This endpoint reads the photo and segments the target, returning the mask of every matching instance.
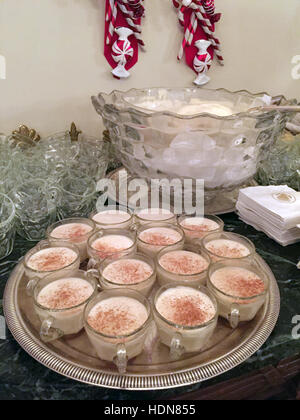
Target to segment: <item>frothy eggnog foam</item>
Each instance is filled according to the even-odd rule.
[[[30,257],[27,263],[28,267],[33,270],[41,272],[48,272],[61,269],[68,266],[74,262],[77,258],[77,254],[72,250],[68,248],[62,247],[55,247],[53,248],[49,248],[39,251]]]
[[[208,267],[209,263],[200,255],[190,251],[179,250],[177,251],[172,251],[165,254],[159,259],[159,263],[166,271],[177,274],[188,275],[193,275],[205,271]]]
[[[151,245],[160,246],[166,246],[174,244],[178,242],[182,239],[182,235],[178,232],[177,231],[170,228],[160,227],[154,227],[145,230],[140,233],[139,238],[144,242]]]
[[[256,296],[262,294],[265,290],[265,285],[261,278],[254,273],[246,269],[238,267],[224,267],[214,272],[211,277],[211,281],[217,289],[226,294],[231,296],[243,298],[248,298]]]
[[[196,289],[189,287],[180,286],[168,289],[159,296],[156,303],[156,309],[165,319],[177,325],[192,327],[199,326],[209,321],[214,318],[216,311],[213,303],[207,295]]]
[[[93,242],[92,247],[102,255],[107,256],[114,253],[125,250],[129,248],[133,245],[133,241],[129,238],[125,236],[119,235],[109,235],[101,237]]]
[[[93,293],[93,288],[90,283],[80,278],[66,278],[57,280],[49,284],[42,289],[38,295],[37,302],[44,307],[51,309],[58,310],[71,308],[79,305],[87,300]]]
[[[155,208],[151,208],[147,209],[144,209],[138,212],[136,215],[142,219],[150,221],[165,221],[174,217],[173,213],[165,209]]]
[[[142,261],[134,259],[121,259],[123,260],[116,261],[108,265],[103,271],[103,277],[109,281],[113,283],[120,284],[136,284],[144,281],[150,277],[153,273],[153,270],[150,265]]]
[[[65,224],[57,227],[51,232],[51,236],[55,238],[62,239],[68,239],[75,243],[78,242],[82,241],[82,238],[92,231],[92,227],[86,224],[82,223],[68,223],[70,224]]]
[[[127,221],[131,218],[130,214],[124,211],[118,210],[108,210],[100,212],[93,216],[93,220],[100,224],[116,224],[123,223]]]
[[[139,328],[146,322],[148,315],[146,307],[136,299],[125,297],[110,297],[99,302],[90,310],[87,321],[89,325],[95,330],[100,333],[111,336],[122,336],[131,334]]]
[[[212,220],[207,218],[197,217],[190,217],[192,218],[187,218],[181,221],[180,225],[184,228],[198,232],[208,232],[213,231],[218,229],[219,227],[218,223]]]
[[[231,240],[221,239],[217,239],[210,242],[206,244],[206,249],[212,253],[220,257],[231,258],[240,258],[245,257],[250,255],[249,249],[244,245],[238,242]]]

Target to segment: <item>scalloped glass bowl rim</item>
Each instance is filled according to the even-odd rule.
[[[233,114],[226,116],[220,116],[204,112],[196,114],[184,115],[169,111],[158,111],[158,112],[148,109],[136,106],[125,100],[124,96],[130,93],[155,91],[161,89],[168,91],[195,91],[200,89],[198,88],[150,88],[138,89],[134,88],[126,91],[114,90],[109,93],[101,92],[96,96],[92,96],[92,101],[96,109],[100,107],[98,101],[99,97],[109,97],[113,95],[117,95],[119,100],[122,100],[124,104],[128,104],[128,107],[124,109],[118,108],[116,104],[114,104],[120,114],[130,112],[145,117],[152,118],[155,116],[168,116],[183,120],[189,120],[201,117],[207,117],[225,121],[228,120],[234,120],[242,118],[252,118],[257,119],[259,116],[267,114],[283,114],[282,112],[275,109],[274,111],[262,111],[242,112]],[[213,92],[222,92],[230,94],[250,95],[254,97],[264,96],[265,95],[273,98],[275,97],[265,92],[252,93],[247,90],[230,91],[230,90],[224,88],[212,89],[201,88],[201,90]],[[277,95],[283,100],[292,105],[297,104],[297,99],[289,99],[288,101],[284,95]]]

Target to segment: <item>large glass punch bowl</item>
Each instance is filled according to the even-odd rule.
[[[130,174],[146,179],[181,178],[204,179],[206,192],[233,190],[252,179],[256,172],[260,161],[265,158],[288,121],[294,114],[290,112],[281,112],[277,110],[266,111],[261,109],[249,111],[250,109],[273,104],[296,105],[296,100],[287,100],[282,96],[274,98],[265,93],[252,94],[246,91],[231,92],[225,89],[181,88],[174,89],[160,88],[151,89],[133,89],[126,92],[114,91],[109,94],[102,93],[92,98],[93,105],[102,118],[105,126],[109,131],[111,141],[121,161]]]

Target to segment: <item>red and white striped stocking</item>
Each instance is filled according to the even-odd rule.
[[[141,23],[144,12],[143,0],[106,0],[105,27],[105,31],[104,54],[107,60],[113,69],[112,74],[117,78],[125,78],[129,76],[128,70],[134,66],[138,60],[138,54],[139,46],[145,46],[141,36]]]
[[[215,22],[220,21],[221,14],[215,14],[215,4],[214,0],[173,0],[173,5],[178,11],[178,18],[180,23],[184,28],[184,37],[177,57],[180,61],[185,53],[186,64],[195,71],[199,75],[200,72],[207,72],[215,55],[220,65],[223,65],[223,57],[221,53],[220,43],[219,39],[215,36]],[[198,77],[196,80],[209,81],[208,77]],[[203,45],[206,45],[206,52],[204,53]],[[202,39],[206,43],[199,43]],[[204,60],[201,65],[200,60]],[[199,51],[200,44],[201,47]]]

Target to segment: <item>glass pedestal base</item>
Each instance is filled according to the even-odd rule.
[[[245,187],[258,185],[253,179],[245,184],[237,188],[230,191],[211,192],[207,192],[204,199],[205,205],[205,214],[212,214],[219,215],[234,212],[235,210],[236,203],[240,189]],[[129,174],[127,170],[123,166],[109,173],[107,176],[110,180],[114,181],[116,186],[116,196],[109,194],[109,198],[113,201],[125,206],[129,204],[124,202],[124,200],[120,199],[120,186],[124,188],[125,182],[129,182],[134,181],[135,177]],[[127,191],[128,200],[130,200],[130,197],[137,192]],[[174,201],[174,197],[171,196],[171,205],[173,208]],[[124,180],[124,184],[122,185],[122,180]],[[210,195],[214,196],[212,199]]]

